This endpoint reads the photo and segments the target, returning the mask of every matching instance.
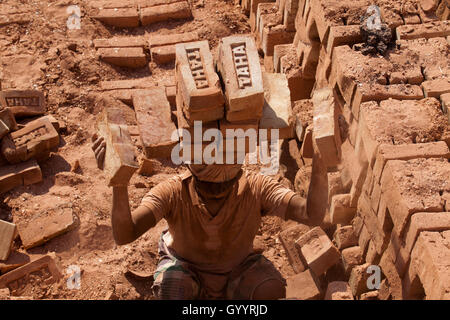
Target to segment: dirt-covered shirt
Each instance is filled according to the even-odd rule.
[[[224,203],[215,216],[211,215],[195,189],[193,176],[190,172],[172,178],[159,184],[146,194],[141,204],[149,208],[153,213],[157,222],[163,218],[168,222],[170,236],[163,238],[167,246],[174,255],[194,265],[200,271],[216,273],[226,273],[231,271],[253,252],[253,241],[261,224],[261,217],[266,215],[277,216],[285,220],[286,210],[290,200],[295,193],[271,178],[258,173],[243,170],[242,175],[233,186]]]

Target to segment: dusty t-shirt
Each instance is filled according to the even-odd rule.
[[[141,204],[147,207],[154,213],[156,221],[165,218],[168,223],[170,236],[164,239],[169,249],[178,257],[194,265],[200,271],[216,273],[226,273],[231,271],[253,252],[253,241],[260,226],[262,216],[269,215],[280,217],[284,219],[288,203],[295,193],[271,178],[257,173],[244,170],[242,174],[225,201],[223,205],[215,216],[210,214],[195,189],[193,182],[193,177],[190,172],[183,175],[174,177],[154,187],[143,199]]]

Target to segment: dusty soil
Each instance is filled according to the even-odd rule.
[[[66,285],[67,274],[58,284],[48,285],[41,283],[26,288],[20,295],[40,299],[152,299],[151,287],[152,279],[139,279],[128,271],[150,274],[157,266],[157,239],[167,224],[163,221],[132,244],[118,247],[113,240],[110,220],[111,198],[111,189],[106,186],[104,175],[96,166],[90,144],[90,138],[94,132],[95,117],[105,105],[99,85],[99,81],[144,78],[156,85],[174,82],[173,64],[160,67],[153,63],[147,67],[133,71],[111,66],[98,60],[92,43],[92,39],[126,35],[144,36],[197,31],[202,39],[208,39],[215,53],[219,38],[233,34],[250,32],[247,19],[230,0],[191,1],[194,20],[160,23],[145,27],[121,30],[106,26],[90,18],[87,13],[87,0],[46,0],[42,1],[26,0],[5,0],[0,5],[0,12],[29,12],[32,22],[22,25],[14,24],[0,27],[0,70],[3,88],[29,89],[35,88],[44,92],[46,96],[48,113],[65,122],[68,128],[63,132],[59,150],[41,165],[44,181],[31,186],[21,187],[0,196],[0,218],[9,221],[27,221],[31,216],[42,214],[60,205],[69,204],[78,219],[74,229],[38,247],[25,251],[18,237],[13,248],[19,252],[26,252],[32,256],[55,252],[57,263],[63,274],[70,265],[80,266],[82,273],[80,290],[69,290]],[[264,222],[256,242],[268,258],[272,260],[286,277],[293,273],[276,235],[282,227],[289,225],[275,218],[267,218]],[[155,174],[150,177],[136,175],[132,178],[129,189],[132,210],[138,206],[142,197],[152,186],[185,169],[163,161],[155,163]],[[70,5],[79,5],[82,11],[81,30],[68,30],[66,26],[67,17],[66,8]],[[131,125],[135,120],[131,116],[128,121]]]

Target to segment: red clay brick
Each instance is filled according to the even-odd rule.
[[[99,134],[105,139],[106,145],[106,151],[104,165],[103,169],[109,186],[122,185],[127,185],[131,177],[138,168],[138,165],[134,148],[128,128],[126,124],[125,117],[121,109],[107,108],[104,111],[97,124]]]
[[[360,300],[378,300],[379,292],[378,290],[373,290],[375,291],[372,291],[364,293],[360,296]]]
[[[189,112],[195,112],[208,110],[220,108],[224,106],[224,99],[218,75],[214,72],[213,58],[207,41],[201,41],[197,42],[176,44],[176,51],[177,87],[182,97],[183,102]]]
[[[335,104],[333,91],[329,88],[323,88],[323,89],[315,91],[312,98],[314,105],[314,139],[324,162],[327,167],[335,167],[340,161],[340,150],[341,140],[339,131],[339,127],[335,113],[337,112]]]
[[[149,44],[152,60],[156,62],[161,64],[170,62],[174,61],[176,57],[176,53],[175,46],[178,43],[183,43],[195,41],[199,41],[199,37],[197,32],[188,32],[184,33],[165,35],[157,35],[150,37]]]
[[[333,281],[328,284],[327,291],[326,291],[324,300],[354,300],[352,292],[347,282],[343,281]]]
[[[328,203],[330,207],[331,205],[331,201],[333,196],[335,195],[344,193],[345,190],[342,183],[341,177],[341,173],[338,171],[334,172],[331,172],[327,173],[328,187]]]
[[[328,38],[326,51],[329,56],[333,55],[332,54],[333,48],[338,46],[345,45],[352,45],[358,43],[362,41],[362,37],[360,33],[360,29],[359,25],[349,25],[347,26],[331,26]]]
[[[92,18],[96,19],[100,21],[105,24],[114,26],[122,28],[138,27],[140,22],[139,14],[137,6],[127,8],[109,8],[95,9]]]
[[[144,38],[140,37],[130,36],[126,36],[128,37],[115,37],[107,39],[94,39],[93,42],[94,46],[96,49],[101,48],[117,48],[134,47],[138,47],[145,48],[146,46],[146,42]]]
[[[264,92],[263,81],[257,49],[253,38],[249,36],[229,36],[221,39],[219,46],[219,56],[217,66],[225,86],[225,93],[227,105],[227,110],[233,112],[245,109],[250,109],[259,112],[262,110],[264,102]]]
[[[311,269],[317,276],[322,274],[331,267],[339,260],[340,256],[338,249],[333,244],[323,230],[319,227],[315,227],[299,238],[296,242],[296,247],[300,249],[303,256]]]
[[[350,194],[339,194],[332,197],[331,201],[330,210],[330,218],[332,223],[337,224],[348,224],[352,220],[355,215],[356,211],[356,207],[351,207],[351,198]]]
[[[341,254],[342,256],[342,263],[346,274],[349,275],[354,266],[362,264],[363,262],[362,252],[360,247],[358,246],[354,246],[342,250]]]
[[[418,85],[396,84],[391,85],[371,84],[362,84],[361,86],[357,86],[353,97],[352,104],[352,111],[356,118],[359,119],[359,111],[361,103],[369,101],[381,101],[389,99],[408,100],[415,100],[422,99],[424,96],[422,89]]]
[[[16,90],[8,90],[0,92],[0,103],[3,108],[9,108],[12,112],[15,117],[24,117],[41,115],[45,113],[46,109],[45,101],[43,93],[41,91],[33,90],[26,90],[22,91]]]
[[[281,72],[281,58],[287,54],[293,48],[292,44],[280,44],[282,45],[278,45],[274,46],[273,62],[274,68],[273,66],[274,72],[279,73]]]
[[[439,98],[442,94],[449,93],[450,93],[450,79],[446,78],[442,78],[440,79],[428,80],[422,83],[422,87],[425,93],[425,97],[432,97]]]
[[[378,254],[382,254],[386,248],[389,240],[390,234],[385,232],[381,227],[378,222],[377,216],[375,211],[371,208],[370,203],[370,199],[364,192],[359,199],[358,204],[358,210],[359,214],[363,217],[364,223],[371,238],[375,246],[376,250]]]
[[[357,245],[358,241],[357,238],[354,233],[353,227],[350,225],[346,226],[338,226],[334,235],[334,240],[338,249],[341,250],[345,249],[345,248]]]
[[[0,261],[0,275],[2,275],[8,272],[26,264],[30,262],[30,258],[27,254],[17,251],[11,251],[7,260],[3,261]]]
[[[15,131],[3,138],[1,148],[3,154],[7,161],[13,164],[31,159],[42,160],[48,158],[50,150],[57,147],[59,144],[59,135],[49,120],[44,118],[42,118],[28,124],[22,129]]]
[[[404,101],[391,99],[383,101],[379,105],[374,102],[363,103],[361,106],[361,115],[359,121],[359,130],[370,164],[373,165],[379,144],[395,144],[395,145],[434,141],[431,137],[437,128],[442,116],[439,110],[439,102],[433,98],[428,98],[417,101]]]
[[[440,300],[445,299],[449,299],[450,285],[448,268],[450,264],[450,250],[446,241],[439,232],[429,232],[425,231],[420,233],[415,246],[411,255],[411,261],[410,272],[412,268],[413,274],[417,274],[423,286],[427,298],[432,300],[436,299]]]
[[[18,232],[22,241],[24,248],[27,249],[38,246],[66,232],[74,226],[73,210],[70,208],[57,208],[54,213],[48,216],[32,218],[28,223],[18,223]]]
[[[417,25],[407,25],[399,26],[396,30],[397,40],[407,40],[421,38],[427,38],[444,37],[450,35],[450,21],[432,21],[434,22],[425,23]]]
[[[441,141],[436,142],[413,144],[393,145],[383,144],[379,146],[376,159],[373,170],[373,173],[376,183],[380,183],[381,178],[384,167],[387,161],[396,159],[399,160],[408,160],[416,158],[450,158],[450,151],[445,142]]]
[[[395,262],[399,272],[402,274],[410,258],[410,254],[413,248],[417,238],[422,231],[444,231],[450,229],[450,215],[446,212],[437,213],[431,212],[427,212],[425,213],[416,213],[411,216],[410,223],[403,239],[402,240],[398,239],[395,247],[397,257]]]
[[[138,47],[134,47],[130,48],[98,48],[97,52],[99,59],[111,64],[122,67],[133,68],[141,68],[147,65],[147,58],[142,48]]]
[[[271,129],[279,129],[279,139],[287,139],[294,138],[294,123],[293,121],[290,94],[286,77],[284,74],[268,73],[263,73],[264,93],[264,104],[262,112],[262,116],[259,122],[259,128],[268,130]]]
[[[1,138],[8,133],[12,131],[14,131],[18,129],[14,114],[12,112],[9,108],[4,108],[6,109],[0,110],[0,120],[2,123],[2,127],[4,128],[4,132],[1,136]]]
[[[385,200],[390,213],[396,231],[401,237],[411,214],[418,212],[443,212],[443,203],[440,193],[450,189],[448,177],[450,174],[450,165],[447,159],[439,159],[415,159],[406,161],[398,160],[392,160],[388,161],[385,167],[381,181],[382,191],[382,196]]]
[[[351,291],[354,296],[359,296],[369,290],[367,286],[367,281],[370,275],[370,274],[366,272],[368,267],[371,265],[367,263],[362,265],[356,266],[352,269],[348,283],[350,287]]]
[[[361,249],[362,256],[365,257],[367,252],[369,243],[371,239],[370,233],[369,233],[367,228],[364,222],[360,232],[358,240],[358,244]]]
[[[172,148],[178,143],[178,139],[172,142],[172,135],[176,128],[171,118],[171,112],[170,105],[167,99],[164,87],[156,87],[153,89],[143,90],[133,95],[133,103],[135,108],[137,123],[139,127],[142,144],[147,158],[165,158],[171,156]]]
[[[392,298],[395,300],[399,300],[403,299],[403,291],[402,280],[398,273],[393,261],[393,256],[392,258],[391,253],[388,248],[383,254],[380,261],[379,265],[385,277],[386,277],[390,287]]]
[[[168,20],[172,20],[187,19],[192,18],[192,13],[188,1],[181,1],[175,3],[165,4],[148,7],[140,7],[140,20],[142,25],[145,26],[153,23],[160,22]]]
[[[287,32],[285,25],[278,25],[273,27],[265,27],[262,31],[262,35],[261,46],[264,54],[269,56],[273,56],[274,47],[275,45],[292,43],[294,38],[295,32]]]
[[[9,256],[15,235],[16,235],[16,225],[5,221],[4,220],[0,220],[0,261],[3,260],[7,260]]]
[[[320,285],[314,274],[309,269],[292,277],[287,278],[286,298],[290,299],[307,300],[315,300],[320,299],[321,295]]]
[[[62,275],[58,269],[53,259],[49,254],[5,274],[0,277],[0,288],[8,288],[11,292],[11,294],[17,296],[21,294],[30,282],[31,278],[35,279],[37,278],[47,284],[50,284],[59,281],[62,277]]]
[[[295,273],[303,272],[306,268],[305,264],[302,260],[301,256],[298,251],[295,245],[295,241],[301,236],[309,231],[311,229],[307,226],[302,224],[297,224],[281,232],[278,237],[285,250],[286,254],[291,265]]]

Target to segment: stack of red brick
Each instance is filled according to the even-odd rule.
[[[310,116],[304,113],[311,110],[313,119],[304,124],[298,119],[296,128],[297,138],[289,143],[290,151],[300,168],[296,180],[300,192],[312,191],[301,184],[308,180],[314,183],[314,171],[321,167],[328,171],[327,176],[328,190],[324,230],[334,233],[333,241],[341,253],[341,258],[331,270],[338,267],[343,273],[333,278],[325,273],[330,283],[326,295],[328,299],[358,298],[363,299],[408,299],[412,298],[449,299],[450,276],[449,221],[450,168],[449,164],[450,126],[449,100],[450,84],[448,57],[442,52],[448,52],[450,29],[447,19],[449,10],[446,1],[420,1],[400,14],[383,3],[379,4],[385,21],[393,29],[397,46],[391,50],[389,58],[364,56],[359,52],[352,50],[351,46],[361,41],[359,19],[371,3],[364,1],[347,2],[315,1],[298,1],[293,44],[287,42],[274,46],[273,51],[261,43],[261,48],[265,54],[273,52],[273,67],[275,71],[287,73],[291,92],[303,92],[292,100],[305,99],[296,102],[303,119]],[[257,36],[270,34],[269,30],[288,26],[290,1],[265,2],[259,1],[240,1],[254,19],[255,32]],[[366,270],[372,265],[380,266],[382,274],[380,287],[372,292],[367,285],[369,274]],[[330,10],[346,13],[334,21]],[[265,61],[266,68],[271,67],[269,54]],[[300,272],[298,265],[290,258],[296,272]],[[299,236],[293,235],[289,241],[295,241]]]

